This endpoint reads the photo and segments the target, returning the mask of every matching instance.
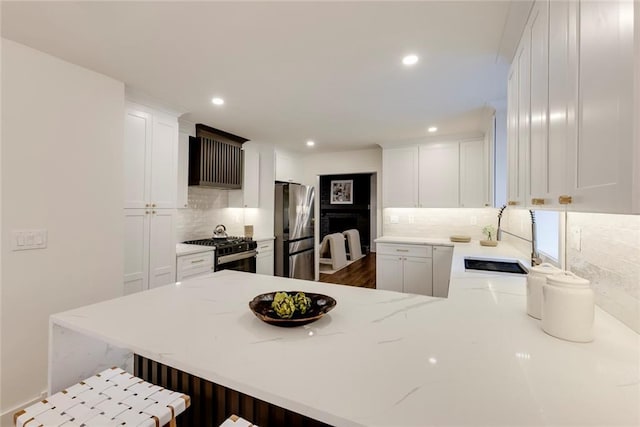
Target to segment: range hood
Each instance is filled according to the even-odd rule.
[[[201,124],[196,124],[196,137],[189,137],[189,185],[227,189],[242,189],[243,164],[242,157],[242,145],[247,139]]]

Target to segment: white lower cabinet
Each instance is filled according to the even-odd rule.
[[[159,209],[155,210],[143,209],[125,209],[125,240],[124,255],[125,259],[124,284],[124,295],[172,283],[175,281],[176,272],[175,236],[175,209]]]
[[[177,256],[176,267],[176,281],[180,281],[199,276],[212,273],[214,270],[214,249],[212,248],[209,250],[193,254],[181,255]]]
[[[256,274],[273,275],[274,273],[274,242],[271,238],[271,240],[258,240],[257,243],[256,270]]]
[[[446,298],[448,294],[453,252],[453,246],[399,244],[377,243],[376,268],[376,288],[379,289],[418,294]]]
[[[382,244],[378,243],[377,247],[376,284],[377,289],[419,294],[431,296],[433,292],[432,281],[432,247],[427,245],[408,245]]]
[[[454,248],[450,246],[433,246],[432,258],[433,266],[433,296],[445,298],[448,297],[453,251]]]

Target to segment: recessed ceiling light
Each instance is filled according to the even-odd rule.
[[[418,56],[414,54],[413,54],[405,56],[402,60],[403,64],[408,66],[416,64],[418,61]]]
[[[315,142],[311,140],[308,140],[306,143],[307,146],[311,147],[315,145]]]
[[[216,105],[222,105],[224,104],[224,100],[222,98],[216,97],[212,99],[212,103]]]
[[[433,126],[428,128],[428,132],[432,133],[437,131],[438,129],[437,127]]]

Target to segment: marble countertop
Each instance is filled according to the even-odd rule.
[[[52,322],[288,409],[336,426],[511,425],[638,425],[640,421],[640,336],[601,310],[596,308],[595,341],[585,344],[566,342],[543,333],[539,321],[526,315],[526,278],[478,273],[466,273],[459,268],[465,254],[485,255],[478,252],[478,243],[455,244],[449,299],[445,299],[229,271],[228,270],[54,315]],[[257,294],[276,290],[298,290],[328,294],[338,301],[337,307],[321,320],[300,328],[279,328],[262,323],[249,311],[248,302]],[[506,257],[511,252],[506,244],[493,254]]]
[[[213,251],[215,250],[215,247],[211,246],[198,245],[179,243],[176,246],[176,256],[181,256],[199,253]]]
[[[377,243],[385,243],[404,244],[427,245],[440,245],[453,246],[453,243],[449,239],[439,238],[416,237],[394,236],[383,236],[373,240]]]

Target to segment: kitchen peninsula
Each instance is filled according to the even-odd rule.
[[[596,309],[595,341],[587,344],[569,343],[544,334],[537,321],[527,316],[525,278],[459,271],[460,255],[471,249],[469,245],[456,245],[450,291],[448,299],[224,271],[62,313],[51,316],[50,391],[56,392],[112,364],[130,368],[133,353],[325,423],[338,426],[510,425],[636,425],[640,424],[638,401],[640,394],[640,337],[600,309]],[[337,299],[337,306],[319,321],[297,328],[279,328],[262,323],[249,310],[248,303],[255,295],[276,290],[297,290],[327,294]]]

